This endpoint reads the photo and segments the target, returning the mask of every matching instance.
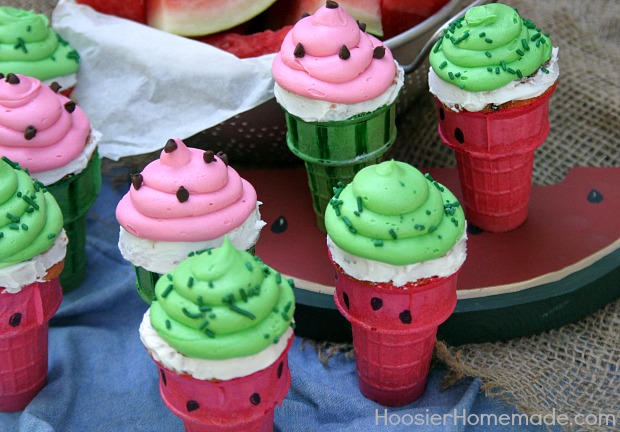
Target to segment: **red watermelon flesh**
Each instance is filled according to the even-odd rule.
[[[292,27],[292,25],[288,25],[275,31],[271,30],[265,30],[261,32],[250,34],[241,34],[233,31],[216,33],[217,34],[200,37],[194,39],[210,44],[218,48],[229,52],[240,58],[248,58],[273,53],[279,50],[283,40]]]
[[[103,13],[117,16],[142,23],[146,23],[146,17],[145,0],[77,0],[78,3],[90,6],[96,10]]]
[[[446,4],[450,0],[381,0],[381,19],[384,32],[384,39],[388,39],[397,35],[407,30],[423,21],[434,14]]]

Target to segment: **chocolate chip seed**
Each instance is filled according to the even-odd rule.
[[[6,81],[11,84],[19,84],[20,82],[19,78],[14,74],[13,73],[9,73],[6,78]]]
[[[303,58],[305,55],[305,50],[302,44],[300,43],[298,43],[295,48],[294,53],[294,57],[297,58]]]
[[[69,113],[73,113],[76,107],[76,106],[75,102],[71,101],[65,103],[64,107],[67,112]]]
[[[373,53],[373,58],[376,59],[382,59],[385,55],[385,47],[383,46],[378,46],[374,48]]]
[[[189,191],[182,186],[180,186],[176,193],[176,196],[179,202],[181,203],[186,202],[189,198]]]
[[[326,3],[326,8],[333,9],[338,8],[339,6],[337,2],[332,0],[327,0]]]
[[[215,155],[213,151],[209,150],[208,150],[203,153],[203,158],[204,162],[208,164],[214,162],[215,160]]]
[[[164,147],[165,154],[166,153],[170,153],[177,149],[178,147],[177,143],[172,139],[169,139],[166,143]]]
[[[345,46],[347,45],[342,45],[342,46],[338,54],[341,59],[345,60],[349,59],[351,54],[350,53],[349,49]]]
[[[24,136],[26,140],[30,140],[34,138],[35,137],[37,133],[37,129],[34,126],[30,125],[26,127],[25,131]]]
[[[131,174],[130,176],[131,182],[133,186],[136,190],[139,190],[142,185],[143,181],[143,177],[142,175],[138,173],[139,174]]]
[[[49,88],[56,93],[58,93],[62,86],[55,81],[49,85]]]
[[[227,165],[229,164],[228,157],[224,152],[220,151],[217,154],[218,157]]]

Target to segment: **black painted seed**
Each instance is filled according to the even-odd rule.
[[[176,193],[176,196],[179,202],[182,203],[186,202],[189,198],[189,191],[182,186],[180,186]]]
[[[440,120],[444,120],[445,118],[445,113],[443,108],[440,108],[439,113]]]
[[[280,378],[281,378],[283,371],[284,363],[282,362],[281,361],[278,367],[277,373],[277,377]]]
[[[14,313],[9,319],[9,325],[12,327],[17,327],[21,324],[22,314],[20,313]]]
[[[227,154],[226,154],[220,150],[216,155],[227,165],[229,164],[229,160]]]
[[[459,128],[456,128],[454,134],[455,137],[457,141],[461,144],[463,144],[465,140],[463,131]]]
[[[343,293],[343,300],[347,309],[350,309],[349,297],[348,296],[346,293]]]
[[[374,312],[382,308],[383,304],[383,300],[377,297],[373,297],[371,300],[371,306]]]
[[[253,393],[250,397],[250,402],[255,406],[260,404],[261,400],[260,395],[257,393]]]
[[[597,204],[603,201],[604,200],[604,196],[598,191],[596,189],[592,189],[589,193],[587,197],[588,202],[595,204]]]
[[[163,369],[160,369],[161,380],[163,384],[167,386],[167,378]]]
[[[399,318],[402,323],[405,324],[411,324],[412,320],[411,312],[409,310],[405,310],[399,314]]]
[[[194,400],[189,400],[186,405],[187,411],[190,412],[194,411],[198,409],[199,409],[199,403]]]
[[[273,222],[270,228],[272,232],[276,234],[280,234],[286,231],[288,227],[288,223],[286,218],[284,216],[280,216]]]

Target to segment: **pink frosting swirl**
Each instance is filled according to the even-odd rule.
[[[385,92],[394,81],[396,73],[396,67],[391,51],[376,38],[364,32],[357,23],[342,7],[334,6],[335,2],[331,2],[333,7],[323,6],[312,15],[299,20],[285,38],[279,53],[275,56],[272,66],[272,71],[275,81],[283,88],[300,96],[329,102],[350,104],[370,100]],[[342,53],[343,45],[349,51]]]
[[[203,150],[187,147],[182,140],[177,138],[169,141],[158,159],[148,164],[139,176],[134,176],[129,192],[119,201],[116,210],[116,217],[120,225],[136,237],[158,241],[191,242],[211,240],[222,236],[244,223],[256,208],[257,196],[254,187],[244,179],[219,156],[209,154]]]
[[[90,130],[90,122],[85,113],[68,98],[55,92],[47,86],[42,84],[38,79],[18,74],[10,74],[5,78],[0,80],[0,112],[0,154],[18,163],[32,173],[43,172],[64,166],[78,157],[84,149]]]

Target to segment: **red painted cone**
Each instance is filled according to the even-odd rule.
[[[49,321],[62,303],[62,290],[58,276],[50,281],[33,283],[22,288],[20,292],[13,294],[6,292],[4,288],[0,288],[0,412],[13,412],[23,410],[47,383],[48,361],[48,331]]]
[[[179,375],[156,362],[160,371],[160,393],[164,402],[172,412],[183,420],[186,432],[272,432],[274,423],[274,410],[276,405],[281,403],[289,390],[291,379],[288,364],[288,354],[293,338],[291,337],[287,348],[273,364],[266,368],[247,376],[224,381],[216,380],[200,380],[187,375]]]
[[[339,266],[334,263],[337,271],[335,301],[338,310],[351,323],[359,389],[365,397],[386,406],[401,406],[413,402],[421,396],[425,388],[438,327],[450,316],[456,305],[456,285],[458,272],[448,277],[428,279],[419,284],[411,283],[399,287],[386,283],[375,283],[357,280],[345,274]]]
[[[439,133],[443,142],[455,151],[459,176],[463,195],[462,203],[469,223],[486,231],[497,232],[504,232],[512,230],[524,223],[527,218],[531,187],[534,152],[547,138],[550,128],[548,117],[549,101],[555,88],[555,84],[541,96],[492,112],[473,112],[465,111],[455,112],[446,108],[438,100],[439,112]]]

